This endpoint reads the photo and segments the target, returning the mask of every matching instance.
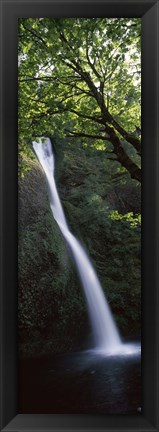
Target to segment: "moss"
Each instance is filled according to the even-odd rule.
[[[19,328],[20,354],[27,355],[41,354],[50,350],[54,352],[69,349],[75,344],[78,339],[78,332],[83,324],[83,318],[79,319],[82,310],[85,317],[85,305],[81,291],[70,262],[69,253],[59,229],[52,216],[48,200],[46,184],[43,173],[40,168],[38,163],[30,161],[30,168],[25,177],[19,180],[19,251],[18,255],[19,279]]]
[[[53,217],[50,208],[45,177],[37,161],[34,158],[28,161],[29,170],[24,177],[19,179],[19,329],[20,351],[21,355],[40,355],[46,353],[70,350],[83,343],[89,331],[88,316],[83,292],[67,246]],[[140,295],[141,291],[140,246],[140,219],[134,217],[133,206],[125,204],[128,199],[128,187],[123,209],[121,205],[120,195],[113,202],[114,192],[113,185],[108,175],[108,168],[95,152],[81,152],[81,148],[73,152],[71,146],[63,152],[63,159],[58,166],[58,187],[70,229],[81,241],[88,250],[91,259],[96,269],[104,291],[107,297],[122,335],[135,336],[140,334]],[[134,192],[136,209],[137,207],[137,193]],[[122,186],[122,201],[123,199],[123,184]],[[94,166],[94,174],[91,172]],[[120,206],[116,205],[119,200]],[[118,184],[118,195],[120,189]]]

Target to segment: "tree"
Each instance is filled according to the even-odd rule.
[[[140,155],[141,157],[140,100],[140,19],[99,19],[71,18],[62,19],[42,18],[36,19],[32,18],[19,20],[19,139],[22,152],[27,150],[26,139],[32,140],[35,136],[56,134],[62,136],[85,139],[86,143],[93,143],[96,147],[101,146],[105,151],[106,157],[113,160],[117,160],[133,179],[141,182]]]

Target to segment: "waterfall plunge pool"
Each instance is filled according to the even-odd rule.
[[[96,348],[90,349],[92,350],[87,350],[88,354],[100,355],[104,357],[111,356],[132,356],[140,355],[141,351],[141,347],[140,343],[121,343],[121,344],[117,346],[113,349],[108,350],[104,347]]]
[[[107,355],[94,349],[55,355],[48,357],[21,360],[19,365],[20,383],[20,413],[49,414],[103,414],[107,415],[112,414],[135,415],[140,414],[141,406],[141,371],[140,346],[138,343],[125,344],[126,349],[117,354],[111,354]]]

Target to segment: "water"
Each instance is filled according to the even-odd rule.
[[[140,343],[122,343],[115,322],[95,271],[85,251],[79,242],[70,231],[62,207],[57,190],[54,177],[54,158],[50,140],[46,139],[44,144],[40,138],[39,142],[34,141],[33,146],[39,160],[45,172],[49,187],[50,204],[53,215],[67,243],[71,248],[87,301],[89,314],[94,335],[94,348],[77,352],[50,354],[33,358],[24,358],[19,361],[19,412],[23,414],[94,414],[100,415],[115,414],[137,415],[141,413],[141,376]]]
[[[95,271],[86,252],[76,238],[71,232],[66,221],[64,213],[57,190],[54,175],[54,169],[55,165],[51,142],[49,138],[46,138],[45,141],[39,138],[38,142],[34,141],[33,146],[35,152],[44,170],[48,183],[50,195],[50,204],[53,215],[65,239],[72,251],[80,279],[83,287],[87,302],[89,315],[92,327],[94,338],[94,349],[89,352],[97,352],[102,355],[105,354],[115,354],[113,355],[124,353],[127,355],[131,354],[136,351],[136,345],[123,345],[120,336],[109,306]]]
[[[139,415],[141,407],[141,377],[140,358],[139,345],[136,344],[136,354],[131,355],[103,356],[96,353],[84,351],[61,354],[32,359],[24,359],[19,362],[19,380],[20,384],[19,393],[19,412],[25,414],[99,414],[113,414]]]

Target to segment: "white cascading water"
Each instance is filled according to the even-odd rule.
[[[44,170],[48,182],[50,194],[50,204],[53,215],[64,237],[71,248],[87,301],[89,314],[95,340],[95,347],[110,352],[118,350],[121,345],[121,340],[108,304],[94,269],[85,251],[79,242],[70,231],[66,221],[65,217],[56,186],[54,175],[54,159],[51,142],[49,138],[45,139],[39,139],[38,142],[34,141],[33,146],[35,152]]]
[[[100,352],[109,353],[116,353],[121,352],[123,346],[115,323],[110,309],[95,271],[86,253],[80,243],[70,231],[66,221],[64,213],[57,190],[54,175],[54,155],[53,155],[51,142],[49,138],[40,138],[32,143],[34,150],[45,173],[48,183],[50,195],[50,204],[53,215],[65,239],[72,251],[79,275],[84,291],[86,297],[90,319],[92,327],[94,338],[95,349]]]

